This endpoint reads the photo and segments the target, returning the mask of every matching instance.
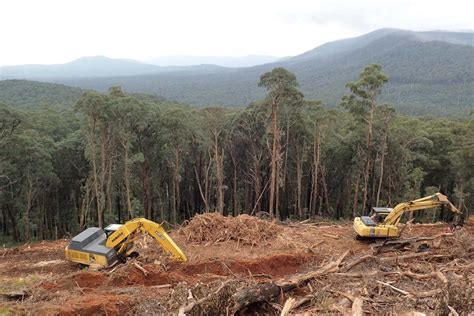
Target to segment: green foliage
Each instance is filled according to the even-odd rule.
[[[0,101],[11,106],[29,109],[46,105],[51,107],[60,108],[67,108],[73,106],[80,97],[84,91],[84,90],[60,84],[48,83],[34,81],[20,80],[0,80]]]
[[[224,69],[211,73],[197,73],[186,71],[139,76],[105,78],[61,80],[64,84],[105,91],[111,86],[120,83],[126,91],[154,94],[158,93],[169,99],[201,106],[219,104],[225,106],[235,106],[240,107],[265,97],[265,91],[256,85],[262,73],[269,72],[275,67],[284,67],[296,75],[301,85],[301,90],[307,98],[323,100],[328,107],[335,107],[346,92],[345,84],[357,79],[360,71],[366,64],[381,64],[392,80],[383,89],[380,102],[389,103],[400,113],[408,115],[422,115],[463,117],[471,111],[474,103],[474,71],[472,39],[472,33],[468,33],[468,40],[459,40],[456,33],[445,32],[443,36],[429,36],[425,33],[392,30],[322,45],[311,52],[276,63],[241,69]],[[449,41],[450,36],[455,40]]]
[[[0,231],[3,240],[47,239],[73,235],[87,226],[123,221],[132,216],[143,216],[161,222],[181,222],[199,212],[217,210],[223,198],[223,214],[255,213],[268,210],[273,138],[277,134],[280,145],[276,158],[278,165],[276,179],[278,193],[274,200],[281,218],[331,217],[335,219],[352,217],[355,204],[362,205],[362,193],[354,189],[364,183],[359,173],[366,160],[367,126],[360,121],[367,116],[367,92],[378,91],[386,79],[379,67],[371,65],[351,87],[354,97],[346,100],[349,111],[341,111],[330,107],[317,100],[304,100],[297,89],[296,77],[286,70],[279,68],[262,76],[261,85],[269,89],[268,98],[239,109],[231,109],[220,106],[195,108],[158,98],[126,94],[119,88],[110,89],[110,93],[86,92],[78,100],[73,108],[45,106],[19,110],[17,105],[0,104]],[[440,191],[445,194],[466,214],[474,207],[474,124],[468,116],[464,119],[402,116],[389,107],[377,105],[374,112],[372,151],[368,181],[368,205],[394,206],[399,202]],[[274,100],[280,101],[277,122],[279,132],[275,134],[269,128],[269,105]],[[424,213],[423,220],[447,218],[447,213],[439,209],[435,217]],[[373,89],[366,89],[373,77],[377,79]]]

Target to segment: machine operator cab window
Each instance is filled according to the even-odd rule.
[[[393,208],[379,207],[373,207],[370,216],[361,216],[361,221],[367,226],[374,227],[383,222],[388,214],[393,210]]]
[[[373,207],[371,212],[370,217],[375,223],[382,223],[385,219],[388,214],[393,210],[393,208],[381,207]]]
[[[106,234],[107,238],[121,227],[124,225],[118,224],[109,224],[104,230]]]

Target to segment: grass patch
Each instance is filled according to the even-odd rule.
[[[13,312],[13,308],[9,306],[4,305],[0,305],[0,316],[3,316],[15,314]]]
[[[19,291],[29,287],[37,283],[43,279],[39,276],[34,274],[33,275],[29,275],[26,277],[6,277],[4,276],[0,277],[0,292],[6,293],[10,292]]]

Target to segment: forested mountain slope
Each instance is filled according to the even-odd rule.
[[[115,59],[102,56],[87,56],[62,64],[40,65],[26,65],[6,66],[0,67],[0,79],[39,79],[47,81],[53,78],[94,78],[99,77],[122,76],[140,75],[156,73],[186,71],[190,73],[199,72],[205,73],[225,70],[225,68],[213,65],[173,66],[162,67],[134,60],[126,59]]]
[[[66,84],[91,89],[105,90],[112,85],[121,85],[125,90],[133,92],[154,93],[189,104],[204,105],[219,104],[229,106],[241,106],[262,98],[265,92],[256,85],[261,74],[277,66],[282,66],[295,73],[301,85],[302,92],[309,98],[321,99],[330,106],[335,106],[345,91],[344,83],[353,80],[364,65],[371,63],[380,63],[391,79],[382,96],[382,100],[392,104],[404,114],[466,115],[474,103],[474,50],[473,43],[474,33],[438,32],[416,32],[388,29],[383,29],[355,38],[325,44],[309,52],[280,62],[247,68],[229,69],[207,73],[175,72],[135,76],[81,79],[66,79],[58,81]]]
[[[44,105],[63,107],[71,107],[81,96],[85,90],[79,88],[67,86],[59,84],[22,80],[0,80],[0,102],[16,107],[33,108]]]

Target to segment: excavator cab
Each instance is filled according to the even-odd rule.
[[[374,221],[378,223],[382,223],[384,221],[388,214],[393,211],[393,208],[383,207],[372,207],[372,211],[370,215]]]
[[[369,216],[362,216],[361,215],[360,220],[365,226],[370,227],[374,227],[382,223],[390,212],[394,209],[393,208],[381,207],[373,207],[371,212]]]
[[[121,227],[124,225],[118,224],[109,224],[104,230],[107,237],[108,237],[115,232]]]

